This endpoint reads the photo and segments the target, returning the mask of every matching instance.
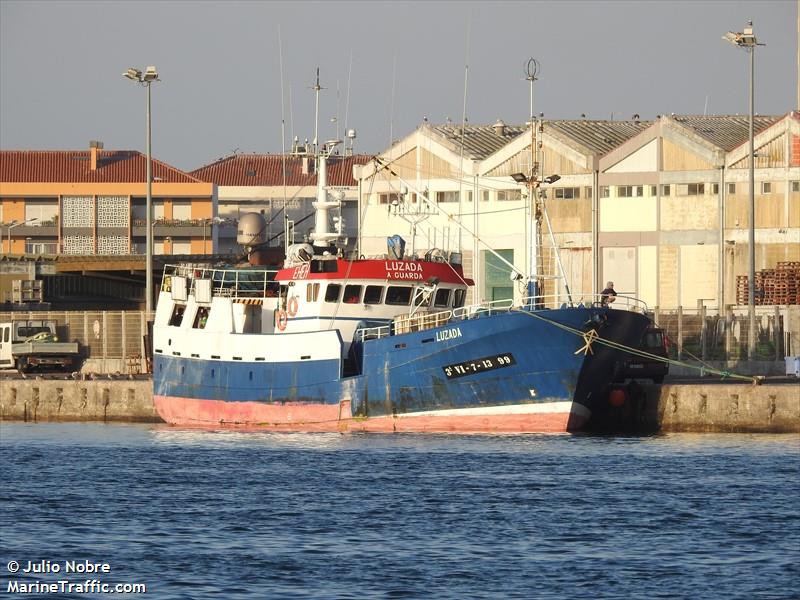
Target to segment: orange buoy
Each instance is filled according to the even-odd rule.
[[[288,323],[288,316],[286,312],[287,311],[279,310],[276,313],[276,325],[280,331],[284,331]]]

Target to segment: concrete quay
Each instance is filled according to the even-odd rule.
[[[800,381],[784,383],[767,383],[760,385],[745,383],[667,383],[663,385],[642,385],[639,400],[624,407],[620,412],[634,431],[644,432],[661,431],[783,433],[800,433]],[[0,378],[0,421],[44,422],[48,421],[161,422],[152,402],[152,384],[150,378],[77,380],[46,378]]]

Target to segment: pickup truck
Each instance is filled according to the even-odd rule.
[[[81,362],[80,350],[77,342],[60,342],[56,334],[56,321],[36,320],[28,320],[9,323],[0,323],[0,369],[15,369],[21,373],[28,372],[37,369],[42,371],[51,370],[73,371],[79,369]]]
[[[662,383],[669,370],[669,365],[666,361],[668,354],[666,334],[662,328],[650,327],[644,333],[637,349],[654,357],[628,355],[615,381],[623,381],[627,379],[649,379],[658,384]]]

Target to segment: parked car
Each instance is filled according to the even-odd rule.
[[[629,355],[616,378],[617,382],[627,379],[650,379],[655,383],[662,383],[669,370],[669,363],[653,358],[636,355]],[[651,327],[646,330],[637,349],[660,358],[667,359],[668,355],[667,339],[664,330],[656,327]]]

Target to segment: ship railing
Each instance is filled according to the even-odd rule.
[[[391,335],[391,325],[385,325],[383,326],[365,328],[361,328],[356,331],[355,336],[356,340],[362,342],[374,339],[380,339]]]
[[[578,297],[573,296],[571,303],[565,301],[563,294],[557,295],[553,294],[524,297],[521,302],[521,307],[548,308],[562,308],[576,306],[590,306],[599,307],[606,306],[609,308],[619,310],[627,310],[644,314],[648,312],[647,304],[644,301],[632,296],[622,295],[618,294],[612,303],[605,303],[603,295],[599,294],[583,294]]]
[[[513,305],[513,299],[503,299],[494,301],[482,302],[453,309],[453,316],[457,319],[465,319],[491,315],[503,312],[507,312]]]
[[[278,269],[222,269],[193,265],[165,265],[161,287],[161,291],[169,291],[171,287],[171,278],[174,276],[187,278],[187,293],[194,294],[197,280],[211,280],[212,296],[232,298],[254,298],[277,297],[279,293],[279,283],[274,280]]]

